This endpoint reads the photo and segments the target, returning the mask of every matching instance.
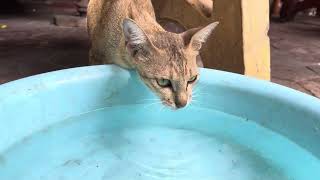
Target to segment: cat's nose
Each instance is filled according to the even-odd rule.
[[[177,108],[182,108],[186,106],[187,105],[187,101],[178,101],[175,103]]]
[[[178,96],[175,98],[175,104],[177,108],[182,108],[186,106],[188,102],[188,97],[186,96],[180,96],[182,95]]]

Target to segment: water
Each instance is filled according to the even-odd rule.
[[[243,119],[220,112],[194,107],[175,112],[154,106],[148,107],[142,106],[125,106],[102,109],[63,121],[24,139],[6,151],[0,158],[0,180],[90,180],[198,180],[306,180],[319,179],[319,172],[320,162],[309,153],[287,139],[258,125],[251,121]]]

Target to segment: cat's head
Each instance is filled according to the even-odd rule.
[[[204,43],[218,24],[217,22],[210,24],[205,27],[192,29],[180,34],[178,34],[162,31],[147,32],[142,29],[131,19],[125,19],[123,22],[123,29],[125,37],[127,51],[132,56],[133,62],[139,75],[146,85],[161,99],[162,103],[175,109],[184,107],[192,100],[192,89],[199,77],[199,73],[196,59],[199,55],[199,51]]]

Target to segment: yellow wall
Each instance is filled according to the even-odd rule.
[[[204,47],[201,53],[202,58],[206,67],[239,73],[263,79],[270,80],[270,54],[269,39],[267,35],[269,24],[269,0],[214,0],[213,12],[213,16],[209,18],[202,16],[193,8],[183,0],[153,0],[154,5],[158,18],[169,18],[179,22],[181,24],[187,28],[190,28],[205,25],[213,21],[219,21],[220,23],[218,28]]]
[[[243,40],[243,45],[245,68],[245,74],[247,75],[270,80],[270,43],[268,35],[269,27],[269,0],[242,0],[242,8]]]

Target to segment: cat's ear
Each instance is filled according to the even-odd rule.
[[[126,47],[132,56],[135,56],[137,53],[142,52],[147,52],[152,46],[152,45],[149,39],[145,33],[133,20],[127,18],[123,20],[123,32],[125,37]]]
[[[214,22],[202,28],[195,28],[188,30],[185,32],[181,33],[181,35],[185,43],[185,45],[191,48],[196,51],[199,51],[203,45],[209,37],[213,31],[217,26],[220,23],[218,22]]]

